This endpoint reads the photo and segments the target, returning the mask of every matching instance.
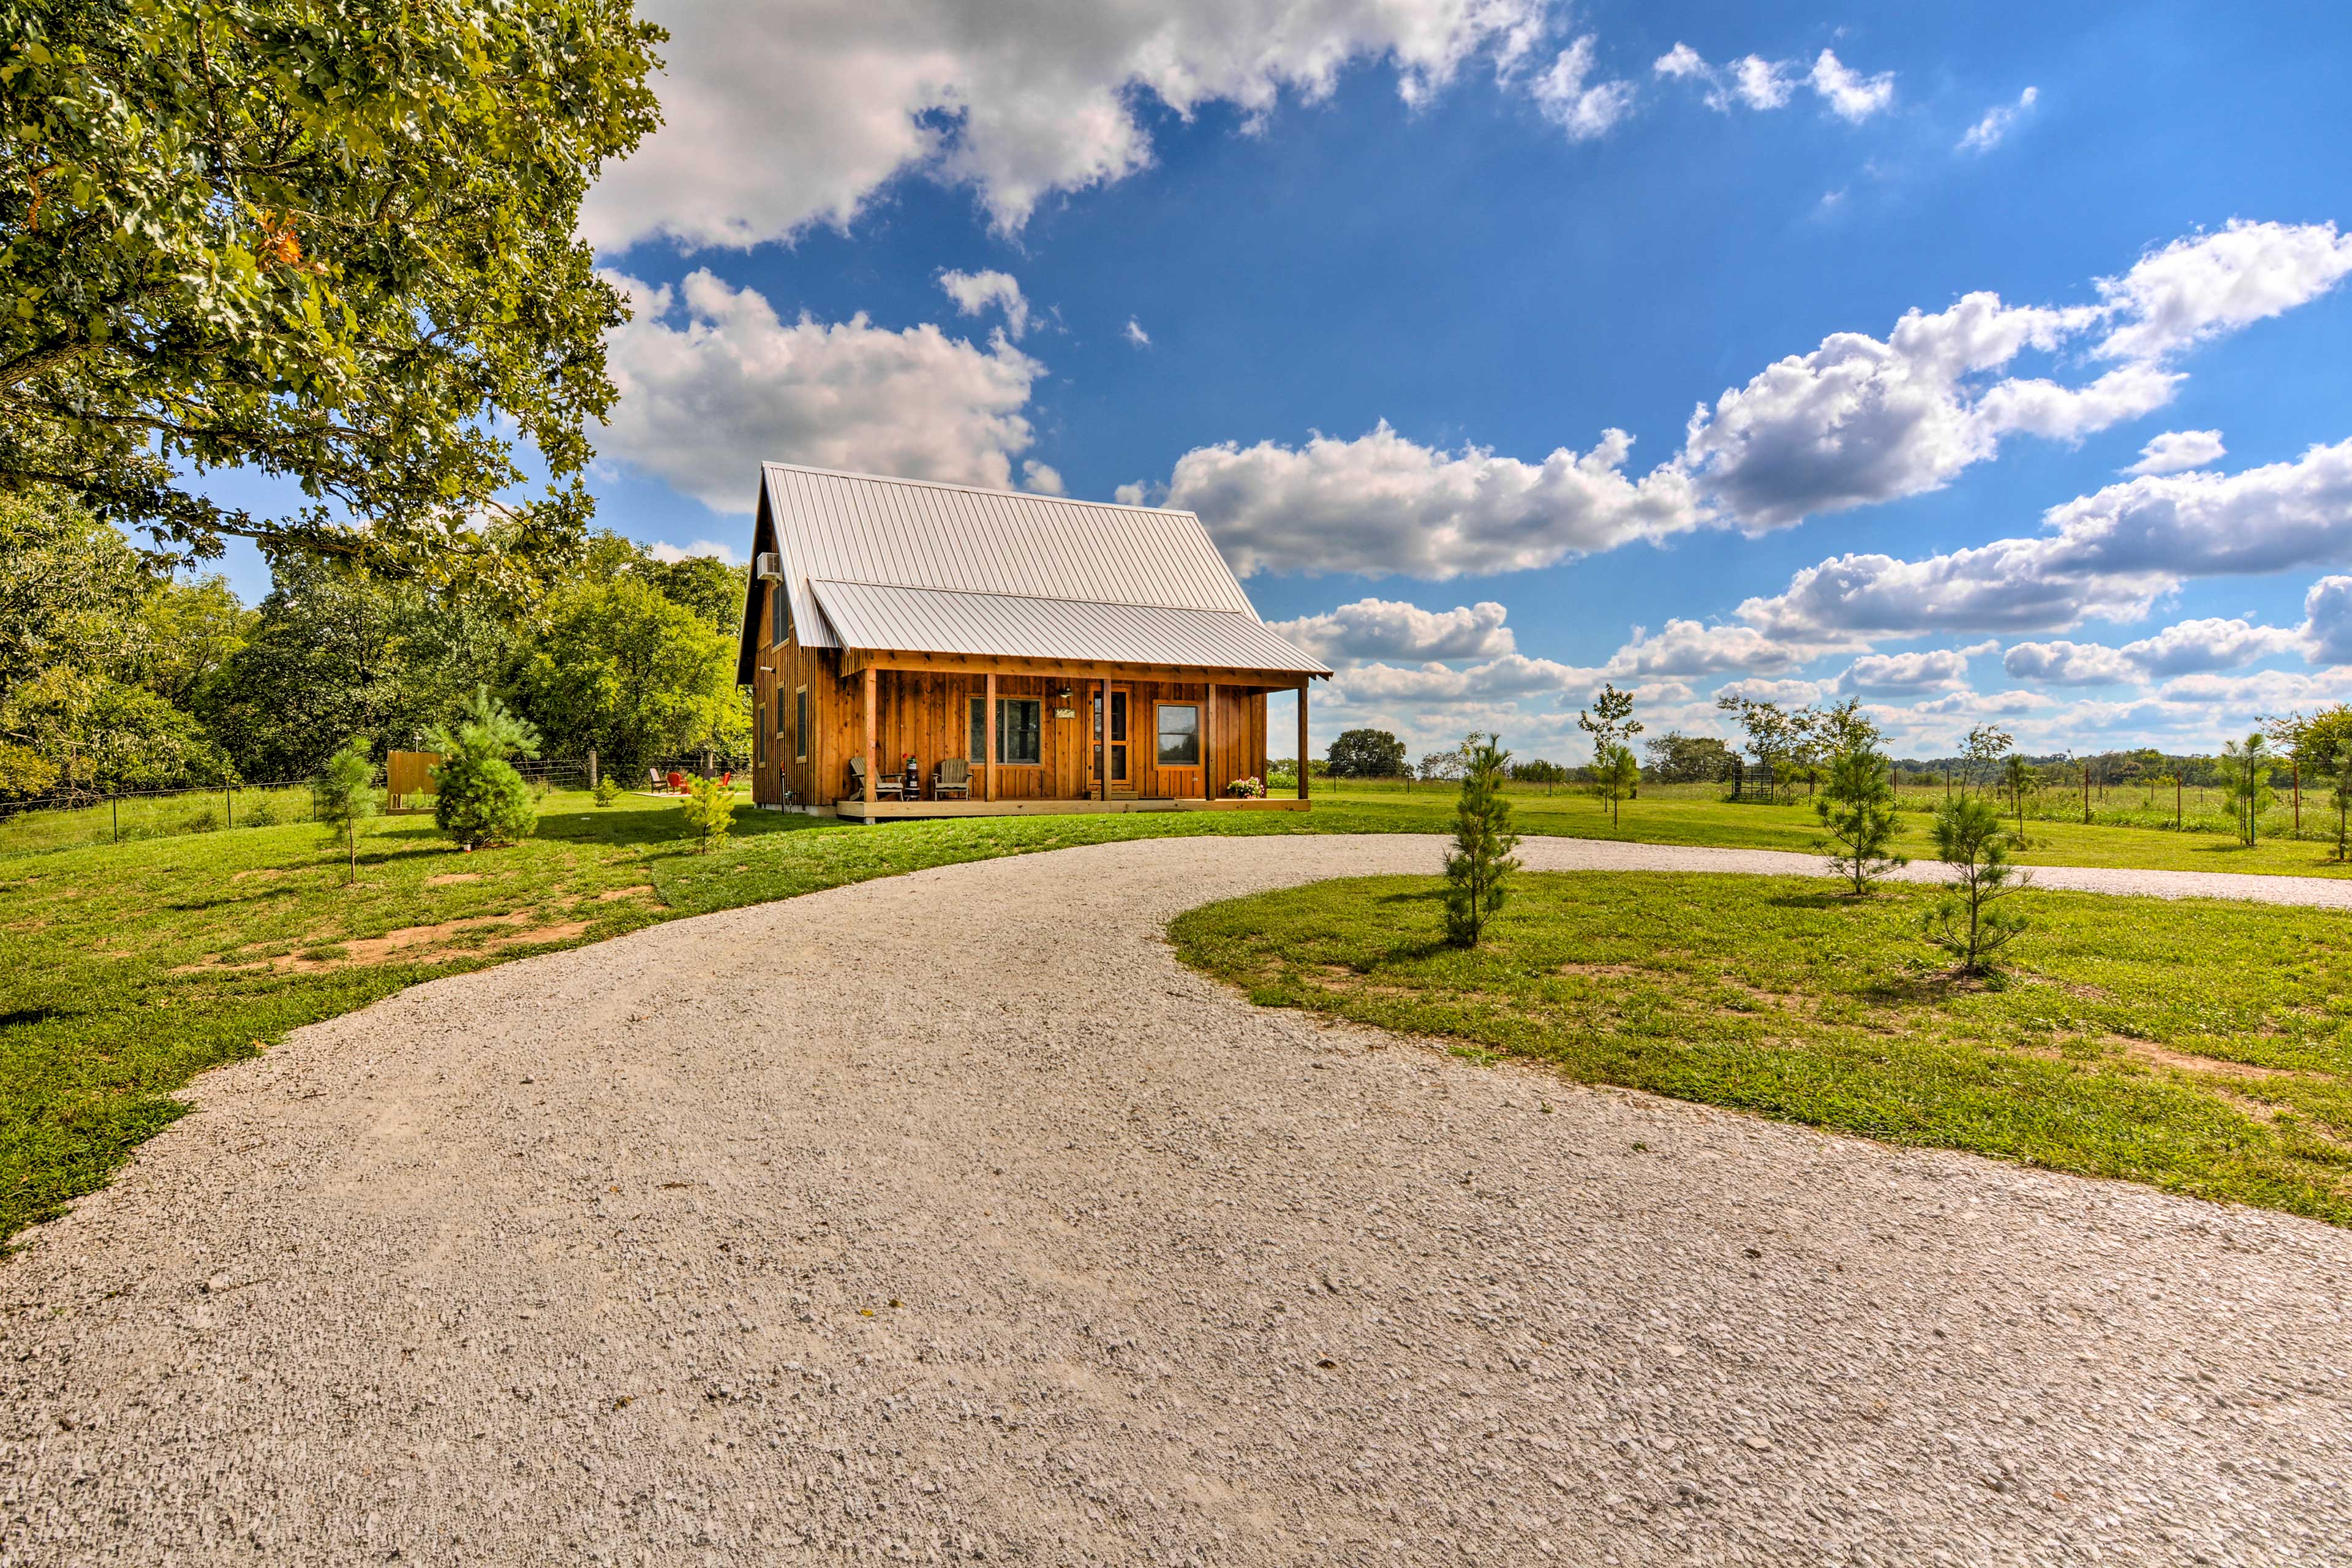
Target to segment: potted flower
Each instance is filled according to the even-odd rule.
[[[1265,785],[1256,775],[1231,781],[1226,787],[1227,796],[1238,798],[1263,798],[1265,795]]]

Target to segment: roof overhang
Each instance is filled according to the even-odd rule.
[[[844,648],[1080,665],[1120,665],[1261,672],[1299,679],[1330,675],[1329,668],[1306,655],[1250,614],[819,580],[808,584],[834,637]]]

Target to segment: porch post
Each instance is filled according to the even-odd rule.
[[[1106,675],[1099,682],[1101,731],[1099,740],[1097,784],[1100,797],[1107,803],[1108,798],[1111,732],[1112,718],[1109,683]]]
[[[1308,695],[1309,680],[1303,679],[1298,689],[1297,708],[1297,798],[1303,802],[1309,799],[1308,718]]]
[[[1212,680],[1206,686],[1207,699],[1203,709],[1202,727],[1202,757],[1203,801],[1218,799],[1221,793],[1213,784],[1215,715],[1218,686]]]
[[[877,799],[877,688],[876,668],[869,665],[864,672],[864,751],[866,765],[864,771],[864,799],[866,816],[870,820]]]
[[[998,749],[997,735],[997,676],[992,669],[985,678],[984,724],[985,740],[984,753],[983,798],[992,803],[996,798]]]

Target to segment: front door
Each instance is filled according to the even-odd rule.
[[[1096,686],[1092,700],[1094,741],[1090,792],[1097,795],[1132,795],[1136,789],[1131,769],[1130,695],[1128,688],[1114,685],[1108,689],[1110,709],[1108,738],[1106,742],[1101,686]]]

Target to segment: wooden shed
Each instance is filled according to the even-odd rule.
[[[1238,800],[1229,786],[1266,773],[1268,692],[1297,692],[1297,757],[1307,757],[1307,684],[1331,672],[1266,627],[1193,513],[772,464],[762,467],[737,679],[754,691],[754,797],[761,805],[861,818],[1139,810],[1307,808],[1306,769],[1293,799]]]

